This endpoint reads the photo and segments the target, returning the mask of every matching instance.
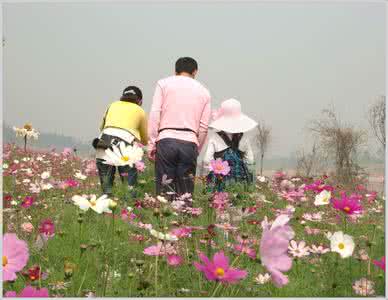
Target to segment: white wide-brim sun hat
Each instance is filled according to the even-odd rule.
[[[222,102],[221,107],[219,110],[213,113],[213,121],[208,125],[213,129],[230,133],[243,133],[251,130],[256,127],[258,123],[246,115],[241,112],[241,105],[239,101],[235,99],[229,99]]]

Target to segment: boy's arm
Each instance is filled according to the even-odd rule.
[[[148,141],[148,135],[147,128],[148,126],[147,121],[147,117],[145,112],[143,110],[143,115],[140,122],[140,126],[139,130],[140,132],[141,142],[143,145],[147,145]]]
[[[103,130],[105,126],[106,118],[109,108],[110,107],[108,107],[105,112],[104,115],[102,122],[100,126],[100,131],[101,131]]]
[[[156,141],[158,137],[158,133],[160,124],[160,119],[161,111],[163,100],[163,92],[161,87],[158,82],[156,86],[155,92],[153,98],[153,102],[152,104],[148,122],[148,153],[150,158],[153,159],[156,148]]]
[[[211,105],[210,94],[209,96],[206,103],[200,120],[200,124],[198,134],[198,140],[199,144],[198,151],[201,152],[202,148],[206,141],[208,130],[208,126],[210,121],[211,115]]]

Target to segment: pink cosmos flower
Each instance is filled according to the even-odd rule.
[[[287,254],[289,242],[294,237],[294,232],[290,226],[288,225],[289,217],[285,215],[278,216],[270,227],[270,226],[266,218],[262,223],[263,233],[260,243],[260,256],[263,264],[271,274],[271,278],[276,286],[280,287],[288,283],[288,277],[282,273],[291,269],[292,265],[292,260]]]
[[[18,294],[14,291],[9,291],[5,293],[5,297],[10,297],[29,298],[35,297],[40,298],[44,298],[49,297],[49,293],[47,288],[40,288],[42,289],[35,288],[31,286],[27,286],[17,295]]]
[[[139,161],[135,163],[135,168],[138,169],[136,170],[140,172],[144,172],[145,168],[145,163],[141,161]]]
[[[190,227],[184,227],[180,228],[176,228],[172,230],[170,234],[177,236],[179,238],[191,237],[191,233],[193,229]]]
[[[330,249],[329,248],[325,248],[325,247],[321,245],[317,246],[315,245],[311,245],[313,246],[309,247],[309,251],[312,253],[317,254],[324,254],[330,252]]]
[[[229,174],[230,170],[231,170],[227,161],[223,161],[223,160],[219,158],[215,160],[212,160],[210,163],[209,169],[215,173],[213,174],[225,176]]]
[[[47,237],[53,237],[55,233],[55,226],[52,220],[48,219],[44,219],[40,224],[39,228],[39,232]]]
[[[385,272],[385,256],[384,256],[379,260],[373,260],[373,264],[380,268]]]
[[[29,208],[34,202],[34,198],[30,196],[26,196],[21,204],[22,207],[25,208]]]
[[[196,262],[193,263],[196,269],[204,274],[207,279],[211,281],[219,281],[223,283],[235,283],[240,280],[246,277],[248,273],[244,270],[242,270],[235,268],[230,268],[229,263],[228,257],[225,256],[223,251],[218,251],[220,252],[215,253],[211,262],[207,256],[206,256],[201,252],[199,252],[199,257],[203,264]]]
[[[369,203],[374,202],[376,200],[377,196],[377,192],[373,191],[375,192],[373,192],[366,194],[365,195]]]
[[[171,266],[178,266],[182,264],[183,262],[183,258],[181,256],[175,255],[168,255],[167,258],[167,263]]]
[[[31,233],[33,231],[34,227],[30,222],[26,222],[21,224],[21,228],[24,232]]]
[[[256,259],[256,251],[252,248],[251,248],[245,243],[239,243],[241,244],[234,245],[233,248],[236,251],[240,253],[244,253],[249,257],[252,259]]]
[[[22,270],[26,265],[28,261],[29,255],[28,247],[26,242],[18,239],[16,235],[11,233],[6,233],[3,237],[3,255],[2,259],[3,271],[3,281],[14,281],[17,277],[16,273]]]
[[[63,157],[64,156],[68,156],[71,155],[73,150],[71,148],[67,147],[66,146],[62,152]]]
[[[229,194],[226,192],[215,192],[213,196],[212,207],[222,212],[227,208],[229,207]]]
[[[336,209],[342,211],[348,215],[357,214],[361,213],[362,209],[362,207],[359,199],[356,195],[352,195],[349,197],[346,196],[346,193],[342,192],[340,201],[339,199],[332,198],[332,206]]]
[[[318,228],[311,228],[308,226],[306,226],[304,230],[307,233],[305,234],[312,235],[317,235],[322,231]]]

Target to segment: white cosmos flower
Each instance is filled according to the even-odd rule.
[[[352,256],[355,246],[355,244],[351,236],[345,234],[341,231],[337,232],[336,232],[329,237],[330,243],[330,247],[332,252],[336,252],[340,254],[342,258],[346,258]]]
[[[72,200],[81,210],[86,211],[90,209],[91,209],[100,214],[104,212],[111,213],[111,211],[109,208],[110,200],[107,195],[103,195],[97,199],[96,195],[91,195],[89,200],[86,195],[81,196],[77,195],[73,196]]]
[[[9,165],[8,167],[8,164],[5,163],[2,165],[3,169],[8,169]]]
[[[18,203],[14,200],[13,199],[10,203],[11,205],[16,206]]]
[[[326,190],[323,190],[320,194],[316,195],[314,203],[315,206],[326,205],[330,204],[331,194],[331,192]]]
[[[15,164],[19,164],[19,160],[15,160],[13,161]]]
[[[41,174],[41,177],[44,181],[44,179],[48,179],[50,176],[50,172],[46,171]]]
[[[265,275],[261,274],[260,274],[254,279],[257,284],[264,284],[270,281],[271,279],[271,275],[267,273],[263,274]]]
[[[172,235],[167,233],[165,234],[157,231],[153,229],[151,229],[150,232],[151,235],[161,240],[173,241],[177,241],[179,239],[174,235]]]
[[[44,190],[49,190],[53,188],[53,185],[49,183],[45,183],[41,184],[41,189]]]
[[[257,180],[262,183],[266,182],[266,180],[265,176],[259,176],[258,175]]]
[[[78,172],[73,176],[81,180],[84,180],[88,177],[80,172]]]
[[[158,198],[159,202],[164,203],[168,203],[168,200],[162,196],[157,196],[157,200]]]
[[[309,249],[308,245],[307,247],[305,241],[300,241],[299,244],[295,241],[293,240],[292,239],[288,248],[289,249],[289,253],[293,255],[295,257],[300,257],[307,256],[310,254]]]
[[[126,146],[124,142],[120,142],[118,147],[115,145],[111,146],[113,150],[109,149],[106,149],[105,152],[107,156],[104,163],[107,164],[117,166],[124,166],[128,165],[130,167],[134,167],[135,163],[141,161],[144,153],[143,149],[135,145],[130,145]]]

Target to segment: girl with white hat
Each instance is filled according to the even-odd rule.
[[[217,182],[217,178],[212,170],[207,177],[208,185],[218,190],[222,190],[225,183],[232,182],[243,182],[250,183],[253,179],[253,175],[249,170],[248,165],[254,164],[254,155],[248,139],[244,137],[244,133],[254,128],[259,124],[241,112],[241,106],[240,102],[234,99],[230,99],[222,102],[220,109],[213,113],[213,120],[208,126],[216,131],[209,139],[207,150],[203,160],[205,165],[209,165],[211,161],[219,158],[228,162],[230,169],[229,175],[224,176],[222,187]]]

